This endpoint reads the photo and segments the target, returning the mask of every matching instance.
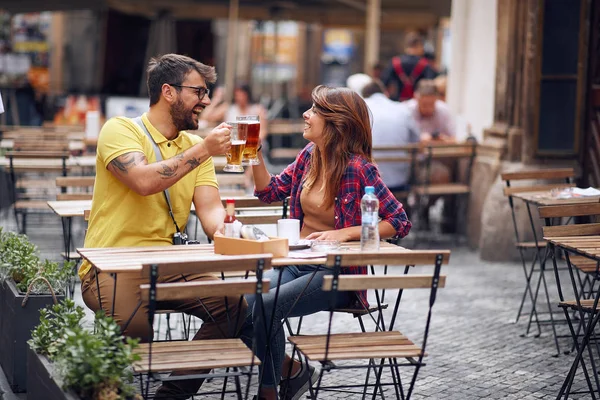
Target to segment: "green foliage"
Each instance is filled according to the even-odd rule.
[[[138,345],[138,340],[122,337],[120,328],[112,318],[108,317],[101,311],[96,314],[94,333],[82,327],[81,322],[84,316],[83,309],[67,299],[62,303],[41,311],[40,323],[32,333],[32,339],[28,342],[35,351],[46,356],[55,363],[64,390],[72,390],[83,399],[130,399],[135,397],[135,392],[130,384],[133,380],[131,365],[141,358],[132,352]]]
[[[52,361],[55,357],[61,344],[60,340],[65,335],[65,331],[69,330],[71,331],[81,327],[81,322],[85,315],[84,311],[80,306],[76,306],[73,300],[69,299],[65,299],[64,301],[49,308],[44,308],[40,310],[40,324],[32,331],[31,338],[28,342],[32,349],[37,353],[46,356]]]
[[[75,264],[72,262],[66,262],[62,266],[58,263],[47,260],[41,261],[39,256],[39,252],[37,246],[29,241],[26,235],[19,234],[12,232],[3,232],[0,227],[0,282],[10,279],[14,280],[18,289],[21,293],[25,293],[32,282],[36,277],[40,276],[46,279],[57,293],[61,294],[66,292],[67,283],[71,276],[73,268]],[[45,294],[50,293],[49,289],[46,283],[39,279],[36,280],[32,289],[32,294]]]

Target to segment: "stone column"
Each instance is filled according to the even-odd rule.
[[[366,14],[366,26],[365,49],[365,60],[363,69],[365,73],[369,73],[371,69],[379,60],[380,34],[381,8],[381,0],[368,0]]]

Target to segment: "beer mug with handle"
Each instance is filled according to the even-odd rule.
[[[246,144],[244,149],[242,165],[259,165],[260,163],[257,154],[257,150],[259,141],[260,127],[259,115],[251,115],[247,116],[239,116],[235,118],[238,124],[238,128],[240,132],[244,132],[246,136]]]
[[[239,124],[236,122],[227,122],[231,127],[231,147],[228,153],[226,153],[227,163],[223,169],[223,171],[228,172],[244,172],[244,168],[242,166],[242,159],[246,141],[245,131],[239,129]]]

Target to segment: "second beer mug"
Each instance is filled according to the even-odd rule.
[[[244,131],[239,129],[238,123],[234,122],[228,122],[229,125],[231,125],[231,148],[226,155],[227,159],[227,163],[223,169],[223,171],[228,172],[244,172],[244,168],[242,166],[242,159],[246,142],[246,137]]]
[[[252,115],[250,116],[239,116],[235,118],[238,123],[238,129],[245,134],[246,140],[243,157],[243,161],[242,165],[260,165],[260,162],[257,155],[257,150],[259,141],[260,127],[259,115]]]

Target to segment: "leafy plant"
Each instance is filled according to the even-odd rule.
[[[72,390],[84,399],[129,399],[135,396],[133,388],[129,385],[133,380],[133,374],[130,367],[135,362],[141,359],[139,355],[132,353],[140,341],[129,338],[123,339],[120,328],[112,318],[106,316],[101,311],[96,314],[95,325],[95,334],[78,325],[63,330],[62,337],[58,339],[57,350],[54,357],[63,385],[63,390]]]
[[[40,322],[32,332],[31,338],[28,342],[32,349],[37,353],[46,356],[52,361],[59,350],[59,346],[62,345],[61,339],[67,330],[74,330],[81,327],[81,322],[85,315],[83,308],[76,305],[74,301],[70,299],[65,299],[64,301],[49,308],[44,308],[40,310]]]
[[[40,261],[39,252],[37,246],[29,241],[26,235],[10,232],[3,232],[0,227],[0,282],[10,279],[14,280],[19,291],[23,293],[27,291],[29,286],[37,277],[41,277],[45,278],[56,292],[63,293],[66,291],[67,283],[70,278],[74,266],[74,262],[66,262],[62,266],[58,263],[48,260]],[[49,293],[48,285],[39,279],[34,282],[32,293],[37,294]]]

